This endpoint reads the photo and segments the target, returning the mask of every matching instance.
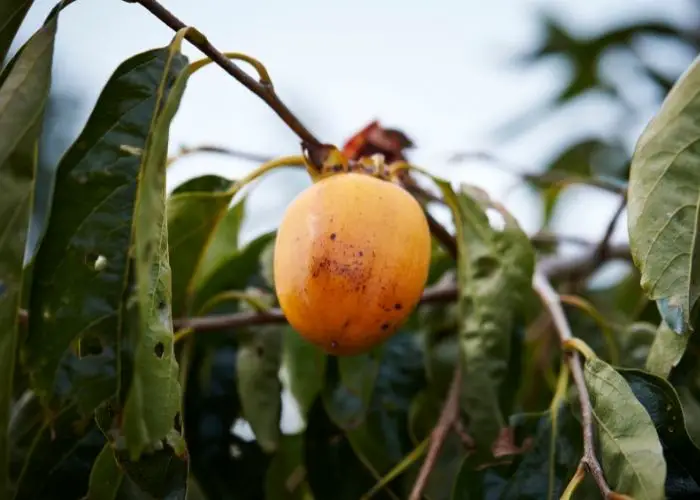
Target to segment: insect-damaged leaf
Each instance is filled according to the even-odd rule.
[[[656,300],[663,318],[677,334],[686,334],[691,328],[691,316],[700,297],[700,247],[697,243],[699,237],[700,171],[697,167],[700,157],[700,122],[696,118],[700,110],[700,59],[699,57],[677,82],[666,97],[660,110],[643,132],[636,146],[631,165],[628,199],[628,223],[632,256],[641,273],[641,285],[650,297]]]
[[[122,146],[141,149],[145,147],[152,116],[156,109],[158,85],[165,72],[171,80],[178,68],[166,67],[169,50],[161,48],[138,54],[120,64],[105,85],[83,130],[61,160],[57,172],[55,192],[47,230],[34,262],[34,281],[31,292],[29,332],[23,351],[23,361],[29,372],[33,389],[46,401],[56,396],[63,400],[76,396],[79,401],[88,395],[91,402],[83,407],[87,413],[94,409],[94,403],[118,391],[117,366],[119,338],[122,330],[125,288],[129,274],[129,253],[141,159]],[[92,367],[95,394],[84,386],[74,386],[76,372],[85,371],[83,367]],[[100,347],[80,356],[68,347],[77,340]]]
[[[170,123],[178,109],[188,78],[200,66],[194,65],[187,66],[187,58],[179,51],[187,29],[179,31],[169,48],[165,66],[168,70],[161,79],[156,96],[156,108],[141,159],[140,181],[137,189],[133,231],[135,293],[128,308],[130,330],[127,342],[133,353],[133,372],[123,412],[122,428],[131,460],[136,460],[145,449],[165,438],[173,428],[181,403],[178,367],[174,352],[171,300],[171,275],[169,261],[166,213],[165,172]]]
[[[23,292],[23,277],[24,257],[32,205],[37,157],[36,153],[46,102],[50,87],[54,45],[59,9],[54,9],[45,23],[20,50],[0,77],[0,193],[0,261],[0,497],[6,493],[9,449],[8,432],[19,330],[19,309]],[[31,3],[11,1],[0,7],[0,64],[3,59],[8,45]]]
[[[643,498],[652,500],[665,498],[666,464],[661,444],[653,422],[645,408],[638,400],[623,376],[602,360],[595,358],[586,361],[584,368],[585,382],[590,394],[593,413],[597,425],[602,459],[601,464],[609,484],[614,491],[636,498]]]
[[[446,181],[436,180],[454,216],[458,248],[458,278],[460,295],[458,303],[460,316],[460,348],[464,362],[463,407],[470,419],[470,428],[480,450],[490,452],[490,447],[506,424],[499,397],[508,373],[508,366],[511,359],[511,336],[515,322],[531,289],[532,276],[534,269],[534,253],[528,238],[511,215],[505,209],[491,201],[482,193],[465,185],[457,195]],[[492,228],[486,213],[488,209],[503,218],[503,230]]]

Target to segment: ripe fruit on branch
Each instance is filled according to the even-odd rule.
[[[431,237],[425,216],[418,202],[407,192],[397,185],[364,173],[342,172],[324,177],[302,192],[289,206],[278,229],[274,257],[274,282],[280,305],[289,322],[304,338],[334,355],[352,355],[365,352],[391,336],[418,303],[427,279],[431,252]]]

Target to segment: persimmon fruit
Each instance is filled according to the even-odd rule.
[[[392,335],[417,305],[427,280],[431,250],[431,238],[426,218],[418,202],[400,186],[364,173],[344,172],[322,178],[298,195],[289,206],[278,229],[275,245],[273,270],[276,293],[282,309],[291,326],[303,337],[333,355],[355,355],[368,351]]]

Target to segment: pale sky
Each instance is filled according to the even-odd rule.
[[[577,34],[595,33],[619,22],[649,17],[671,19],[687,26],[695,13],[691,0],[491,0],[487,2],[447,0],[324,1],[316,0],[241,2],[205,0],[169,0],[163,3],[186,23],[200,29],[219,50],[245,52],[266,64],[280,96],[321,140],[339,144],[372,119],[379,118],[384,125],[403,129],[417,144],[410,160],[446,178],[479,185],[510,208],[528,233],[538,230],[543,213],[537,195],[525,188],[511,190],[515,178],[483,162],[448,166],[447,159],[456,151],[487,151],[536,173],[561,144],[591,134],[607,135],[615,129],[619,115],[598,98],[587,99],[507,144],[497,142],[491,134],[496,127],[542,103],[559,88],[568,68],[556,59],[527,70],[509,65],[509,57],[536,44],[542,34],[536,16],[539,9],[554,12]],[[82,127],[104,83],[121,61],[137,52],[168,44],[174,34],[139,5],[113,0],[77,0],[60,18],[55,61],[55,87],[71,87],[81,99],[75,133]],[[206,143],[270,155],[298,154],[298,140],[259,99],[219,69],[213,65],[194,75],[171,129],[171,150]],[[243,242],[276,227],[288,202],[310,183],[304,172],[277,172],[253,186],[242,236]],[[572,187],[564,195],[553,222],[556,232],[598,239],[619,202],[615,196],[587,187]],[[614,81],[622,80],[626,94],[639,111],[638,127],[628,139],[629,148],[655,110],[656,95],[614,54],[603,62]],[[175,165],[168,180],[169,189],[191,176],[212,173],[238,178],[255,165],[214,155],[196,155]],[[643,43],[637,49],[652,56],[664,68],[679,73],[696,55],[669,50],[661,44]],[[38,26],[55,2],[37,0],[20,32],[22,43]],[[614,242],[626,241],[627,227],[623,216],[614,235]],[[183,51],[194,60],[203,56],[188,43]],[[441,221],[449,224],[449,214],[437,213]]]

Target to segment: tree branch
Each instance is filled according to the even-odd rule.
[[[236,313],[177,319],[173,322],[175,329],[190,328],[199,332],[220,330],[222,329],[267,324],[274,324],[285,323],[286,319],[282,311],[278,308],[272,308],[266,311],[249,311]],[[420,304],[442,302],[448,302],[456,299],[458,292],[457,287],[450,285],[438,285],[425,290],[421,299]]]
[[[416,481],[409,497],[409,500],[420,500],[423,491],[427,483],[429,476],[436,464],[441,449],[450,431],[458,420],[459,416],[459,397],[461,389],[462,371],[459,362],[455,369],[448,395],[437,423],[431,434],[430,445],[428,452],[419,472]]]
[[[565,351],[564,355],[566,358],[578,393],[581,410],[584,452],[581,462],[592,475],[604,498],[609,498],[611,490],[605,479],[602,468],[595,455],[591,400],[585,383],[580,356],[577,352]],[[569,324],[564,312],[559,296],[550,283],[548,279],[541,271],[536,270],[533,281],[533,287],[540,297],[543,304],[548,310],[550,314],[562,346],[574,338]]]
[[[316,146],[322,143],[310,132],[279,98],[270,84],[258,82],[242,70],[211,44],[202,33],[187,33],[186,39],[238,81],[264,101],[296,134],[304,142]],[[188,27],[156,0],[126,0],[132,3],[139,3],[161,21],[175,31]]]

